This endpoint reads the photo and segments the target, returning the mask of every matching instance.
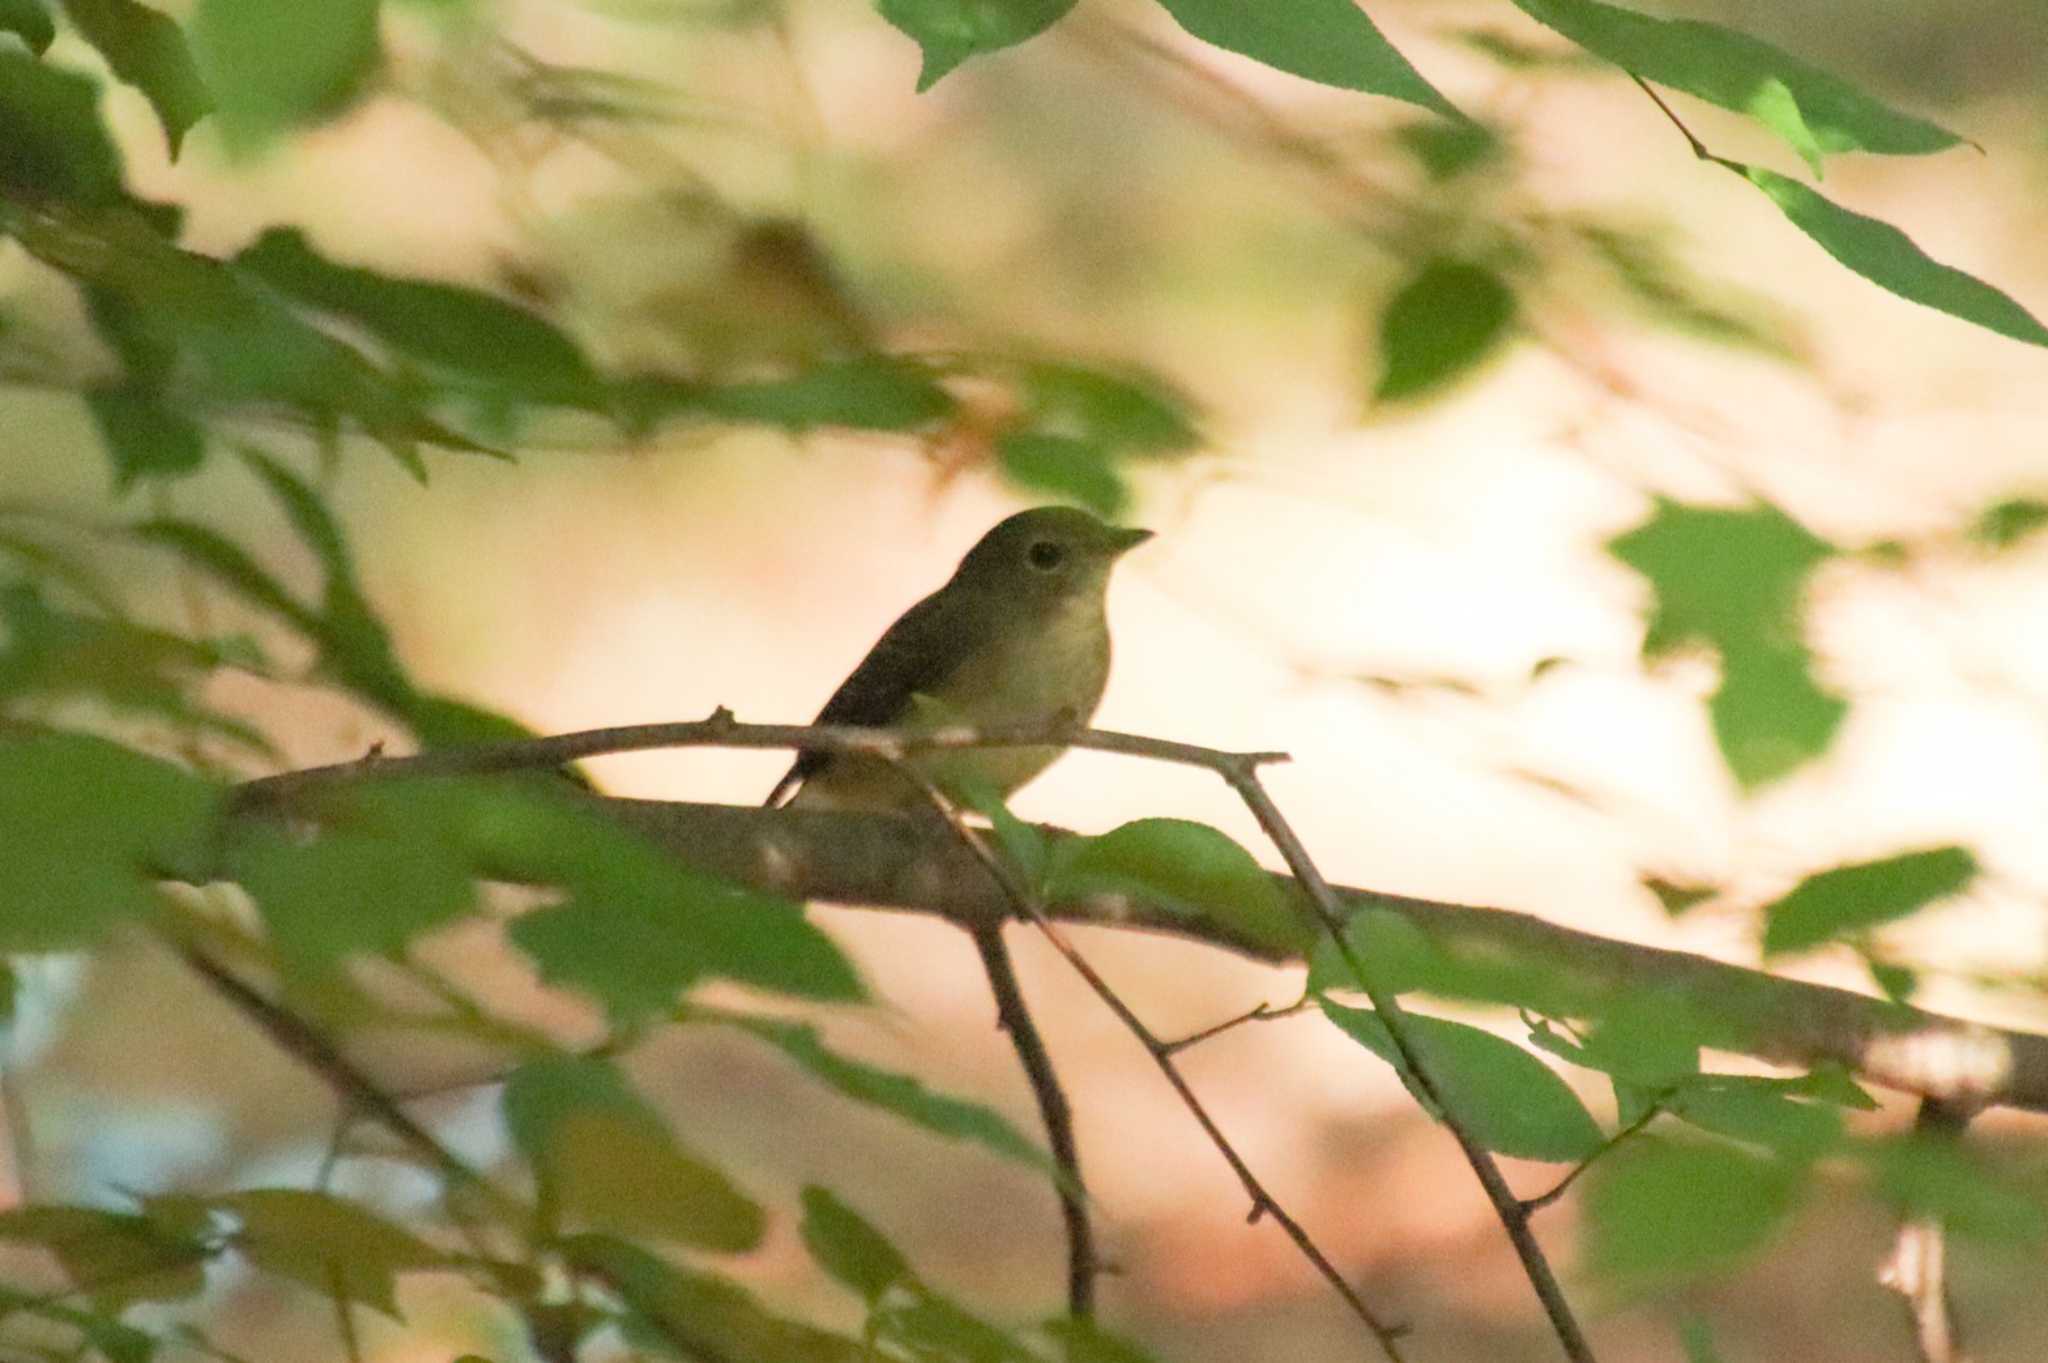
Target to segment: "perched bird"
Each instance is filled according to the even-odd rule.
[[[1152,531],[1111,527],[1084,511],[1051,505],[1014,514],[990,529],[968,553],[948,583],[901,615],[835,692],[817,717],[817,723],[897,727],[915,722],[920,713],[978,725],[1048,723],[1065,716],[1084,723],[1093,713],[1106,686],[1111,654],[1104,602],[1111,568],[1122,554],[1151,537]],[[803,752],[767,798],[767,805],[780,804],[793,788],[797,807],[904,811],[926,806],[926,795],[878,757]],[[943,788],[973,781],[1005,797],[1056,761],[1062,749],[1046,746],[929,752],[913,759],[920,773]]]

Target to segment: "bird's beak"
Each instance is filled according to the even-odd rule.
[[[1120,555],[1153,538],[1155,532],[1141,528],[1112,528],[1109,533],[1114,553]]]

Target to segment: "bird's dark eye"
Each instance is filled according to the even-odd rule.
[[[1048,540],[1040,540],[1031,544],[1027,552],[1028,561],[1036,569],[1049,572],[1058,568],[1065,558],[1066,552],[1064,547],[1056,541]]]

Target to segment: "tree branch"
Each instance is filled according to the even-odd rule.
[[[993,919],[970,930],[997,1005],[999,1026],[1009,1036],[1035,1096],[1052,1155],[1061,1172],[1057,1191],[1068,1244],[1068,1312],[1079,1320],[1093,1317],[1096,1278],[1100,1270],[1094,1245],[1070,1104],[1054,1069],[1050,1053],[1028,1009],[1004,937],[1002,920]]]
[[[1993,1027],[1681,952],[1629,943],[1565,928],[1525,913],[1333,886],[1345,911],[1387,910],[1407,921],[1444,962],[1486,972],[1490,1000],[1553,1017],[1597,1018],[1648,993],[1689,1012],[1706,1045],[1791,1066],[1837,1065],[1882,1086],[1933,1098],[2048,1113],[2048,1036]],[[584,796],[598,808],[695,867],[794,897],[940,914],[966,924],[1013,910],[970,853],[933,823],[876,813],[758,808]],[[1121,734],[1039,726],[1015,732],[959,729],[912,737],[846,727],[740,725],[722,713],[702,722],[606,729],[311,768],[247,782],[235,791],[234,806],[251,813],[356,780],[489,773],[552,767],[584,757],[667,746],[802,747],[892,755],[925,748],[1049,742],[1206,765],[1214,750]],[[1279,965],[1293,959],[1220,927],[1129,897],[1047,905],[1052,919],[1173,934]],[[1298,897],[1302,890],[1288,877],[1275,878]],[[1045,828],[1054,840],[1073,834]]]

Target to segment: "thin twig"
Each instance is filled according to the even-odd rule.
[[[1946,1268],[1947,1233],[1939,1217],[1910,1214],[1901,1222],[1892,1253],[1878,1270],[1879,1283],[1897,1293],[1903,1302],[1921,1363],[1964,1363],[1965,1355],[1950,1296]],[[1923,1140],[1956,1140],[1966,1128],[1969,1114],[1932,1099],[1923,1099],[1915,1116],[1914,1136]]]
[[[1648,1106],[1641,1115],[1606,1139],[1599,1147],[1581,1161],[1546,1192],[1520,1201],[1520,1206],[1524,1216],[1531,1216],[1560,1199],[1578,1179],[1598,1161],[1629,1139],[1638,1134],[1664,1111],[1665,1096],[1661,1096]]]
[[[1369,998],[1417,1090],[1453,1136],[1496,1213],[1567,1356],[1576,1363],[1593,1363],[1594,1355],[1545,1254],[1530,1228],[1528,1214],[1501,1174],[1496,1161],[1457,1114],[1410,1034],[1407,1015],[1395,995],[1370,973],[1345,934],[1346,910],[1258,777],[1259,757],[1220,755],[1207,764],[1232,786],[1290,867],[1344,961]]]
[[[1180,1038],[1161,1043],[1167,1055],[1176,1055],[1185,1050],[1250,1022],[1274,1020],[1296,1015],[1310,1006],[1309,999],[1305,999],[1278,1009],[1263,1001],[1249,1011],[1236,1015]]]
[[[899,773],[920,788],[932,806],[996,882],[1017,913],[1032,922],[1146,1050],[1195,1120],[1238,1178],[1252,1202],[1249,1222],[1270,1215],[1372,1334],[1390,1363],[1402,1363],[1399,1341],[1406,1328],[1383,1324],[1301,1225],[1268,1192],[1214,1120],[1172,1060],[1168,1044],[1158,1038],[1071,943],[1040,906],[1033,891],[1018,880],[1009,865],[966,824],[956,806],[918,770],[898,757],[891,759]]]
[[[1026,1004],[999,922],[989,922],[970,931],[997,1005],[999,1026],[1008,1035],[1034,1093],[1054,1160],[1060,1171],[1057,1192],[1068,1245],[1068,1303],[1071,1316],[1082,1320],[1093,1317],[1096,1279],[1101,1270],[1094,1243],[1069,1101],[1054,1069],[1050,1053]]]
[[[1718,160],[1677,114],[1668,102],[1657,93],[1653,87],[1637,74],[1630,72],[1630,77],[1672,124],[1684,138],[1696,159],[1711,161]]]

